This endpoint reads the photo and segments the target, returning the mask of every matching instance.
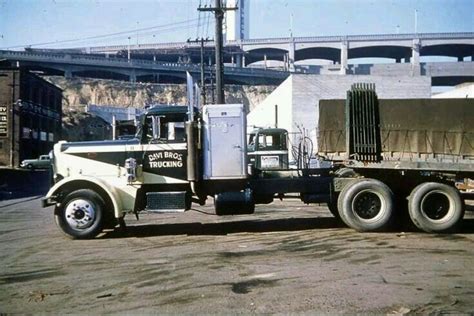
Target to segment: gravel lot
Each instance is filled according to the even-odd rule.
[[[138,222],[131,216],[127,217],[128,233],[107,232],[95,240],[75,241],[64,237],[55,226],[51,208],[41,209],[39,197],[0,201],[0,313],[185,313],[189,314],[270,313],[375,313],[379,314],[460,313],[474,313],[474,214],[470,211],[459,235],[433,235],[416,232],[358,233],[338,225],[324,206],[305,206],[298,201],[286,201],[258,207],[255,215],[220,217],[213,215],[213,207],[207,206],[181,214],[144,214]]]

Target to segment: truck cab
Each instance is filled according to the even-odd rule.
[[[255,168],[260,170],[277,169],[288,169],[288,134],[287,130],[279,128],[260,128],[253,131],[249,134],[247,148],[250,164]]]

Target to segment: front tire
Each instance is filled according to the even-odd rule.
[[[427,182],[419,185],[413,190],[409,198],[409,215],[414,224],[420,229],[426,232],[439,233],[444,233],[452,231],[459,225],[464,215],[464,204],[459,193],[455,188],[445,184],[433,182]]]
[[[358,231],[379,231],[386,230],[392,223],[394,215],[394,196],[389,187],[380,181],[373,179],[358,179],[345,186],[338,197],[338,207],[339,213],[343,222],[350,227]]]
[[[89,189],[81,189],[69,193],[64,199],[60,206],[56,207],[55,214],[56,223],[67,236],[74,239],[88,239],[93,238],[99,234],[102,230],[104,225],[105,219],[104,211],[105,207],[105,203],[101,196],[94,191]]]

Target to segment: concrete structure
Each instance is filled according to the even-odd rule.
[[[62,53],[43,53],[29,51],[25,52],[9,51],[0,51],[0,59],[5,59],[14,64],[18,62],[24,67],[36,70],[40,70],[49,74],[63,75],[69,77],[77,75],[87,77],[127,80],[133,82],[138,81],[165,82],[180,83],[185,82],[186,72],[190,72],[194,78],[200,78],[200,67],[198,64],[162,62],[138,59],[132,60],[128,60],[124,58],[112,58],[100,56],[92,56],[83,54],[79,55],[66,54]],[[224,72],[226,79],[226,83],[245,84],[278,84],[288,76],[288,73],[275,70],[269,70],[250,68],[225,67]],[[209,74],[214,71],[214,67],[209,66],[205,68],[206,73]]]
[[[323,75],[291,75],[260,104],[253,111],[248,114],[247,121],[250,130],[256,127],[275,127],[287,129],[290,135],[290,141],[293,145],[297,144],[302,132],[309,136],[317,149],[317,108],[321,99],[346,99],[346,91],[350,90],[352,84],[361,82],[366,83],[375,83],[377,93],[379,98],[390,99],[431,98],[431,82],[429,77],[419,77],[355,76]]]
[[[226,8],[232,8],[237,7],[237,10],[230,10],[226,12],[224,22],[224,41],[232,41],[248,39],[249,37],[249,14],[250,0],[226,0]]]
[[[0,166],[18,167],[22,159],[35,158],[42,154],[47,154],[52,148],[54,143],[60,139],[61,131],[62,101],[62,90],[38,76],[21,69],[15,68],[11,69],[0,69]]]
[[[465,83],[457,86],[453,89],[452,90],[437,94],[432,96],[432,98],[439,98],[443,99],[454,98],[474,98],[474,83],[472,82],[470,83]]]
[[[90,104],[86,106],[85,112],[94,114],[102,118],[108,123],[112,125],[114,118],[118,121],[125,121],[134,120],[143,114],[144,110],[130,107],[101,106]]]
[[[280,83],[287,77],[288,72],[323,74],[332,74],[413,75],[425,75],[433,77],[432,85],[454,85],[474,80],[474,32],[458,33],[391,34],[369,35],[270,38],[258,39],[228,40],[224,48],[224,62],[229,66],[225,70],[225,80],[230,83],[265,84]],[[200,52],[198,43],[180,43],[143,44],[132,47],[132,61],[127,65],[115,58],[91,60],[99,55],[126,57],[128,46],[122,45],[65,49],[58,50],[48,49],[36,49],[29,51],[38,55],[15,56],[10,52],[0,52],[0,57],[15,61],[19,60],[40,68],[59,70],[67,75],[84,75],[95,76],[106,72],[120,75],[131,80],[151,81],[159,79],[160,83],[171,78],[179,78],[183,81],[185,70],[197,75],[199,71]],[[376,64],[359,64],[361,58],[391,58],[394,63]],[[207,42],[205,48],[205,57],[211,66],[214,60],[213,42]],[[431,56],[445,56],[453,58],[452,62],[432,62],[425,59]],[[304,65],[305,61],[314,59],[326,60],[326,65]],[[267,67],[270,62],[277,62],[280,74],[268,71]],[[242,68],[247,66],[264,68],[253,73]],[[83,56],[74,54],[97,54],[88,60]],[[55,56],[58,52],[63,56],[61,61]]]
[[[5,58],[15,65],[18,61],[23,66],[33,70],[39,70],[51,75],[78,76],[98,78],[148,82],[163,82],[180,83],[184,82],[186,70],[196,78],[200,77],[200,66],[195,64],[161,62],[137,59],[137,60],[96,56],[30,52],[0,51],[0,58]],[[420,63],[415,72],[412,65],[408,63],[348,65],[343,74],[368,75],[403,76],[431,76],[433,85],[453,85],[474,80],[474,62],[464,61],[466,62],[442,62]],[[225,83],[230,84],[279,84],[285,80],[291,72],[249,67],[245,68],[233,67],[224,67]],[[291,70],[296,73],[317,74],[341,74],[340,65],[332,65],[312,66],[300,65]],[[206,66],[206,76],[214,71],[212,66]]]

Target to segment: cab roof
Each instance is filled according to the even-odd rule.
[[[259,133],[260,134],[280,134],[289,132],[285,129],[281,128],[257,128],[259,129],[254,129],[251,133],[255,134]]]
[[[145,114],[161,115],[172,114],[187,114],[188,112],[188,108],[187,106],[169,105],[158,105],[150,108],[146,110]]]

